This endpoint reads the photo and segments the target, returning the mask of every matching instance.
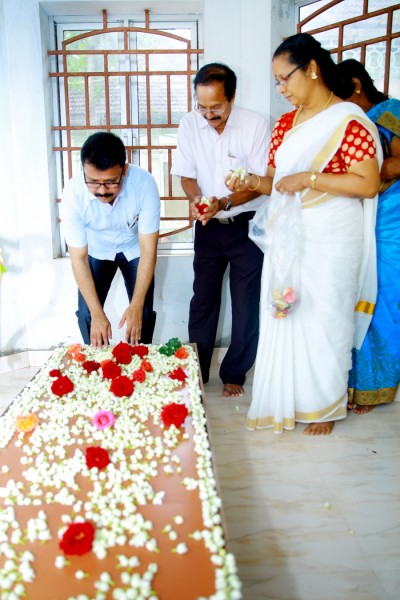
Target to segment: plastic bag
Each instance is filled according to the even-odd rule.
[[[270,199],[266,198],[262,205],[257,209],[255,215],[249,222],[249,238],[265,253],[269,247],[271,235],[268,229],[268,216]]]
[[[300,259],[301,237],[301,202],[300,193],[293,195],[286,194],[273,196],[270,201],[268,222],[267,229],[268,233],[267,238],[269,249],[268,255],[269,265],[269,276],[268,305],[274,318],[281,319],[285,318],[293,311],[300,301]]]

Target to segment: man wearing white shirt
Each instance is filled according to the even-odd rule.
[[[84,342],[99,347],[107,345],[112,337],[112,327],[103,309],[106,298],[117,269],[121,270],[130,303],[120,319],[119,327],[126,325],[125,340],[133,344],[140,342],[151,343],[155,324],[155,313],[153,309],[154,281],[160,214],[160,200],[158,190],[153,176],[142,168],[126,164],[126,152],[122,141],[112,133],[100,132],[90,136],[83,145],[81,151],[82,172],[71,179],[65,186],[61,204],[61,220],[71,259],[74,276],[78,286],[78,323]]]
[[[212,353],[214,348],[220,308],[222,283],[226,267],[230,265],[230,287],[232,303],[232,327],[231,342],[220,368],[220,376],[224,384],[223,396],[242,396],[246,373],[254,362],[258,342],[260,285],[263,254],[248,237],[248,223],[257,207],[265,200],[256,190],[230,193],[224,181],[229,171],[242,167],[250,173],[265,175],[270,134],[266,120],[260,114],[234,106],[237,76],[228,66],[218,63],[212,63],[202,67],[195,77],[194,86],[196,97],[195,110],[184,116],[179,125],[177,149],[171,173],[180,176],[183,189],[190,202],[190,216],[195,220],[194,295],[191,301],[189,319],[189,340],[197,344],[203,381],[208,382]],[[211,201],[205,213],[201,213],[197,208],[203,195]]]

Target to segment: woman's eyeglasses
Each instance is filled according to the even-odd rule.
[[[290,77],[300,68],[303,66],[303,63],[300,63],[285,76],[280,79],[281,80],[276,81],[274,85],[276,90],[277,89],[281,86],[286,86]]]

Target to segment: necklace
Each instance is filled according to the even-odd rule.
[[[298,117],[303,109],[303,105],[300,105],[294,117],[293,122],[292,128],[294,128],[297,122]],[[326,103],[323,108],[318,112],[323,112],[329,105],[333,97],[333,91],[331,91],[330,95],[327,102]]]

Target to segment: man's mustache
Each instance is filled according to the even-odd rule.
[[[222,118],[219,116],[215,116],[211,118],[204,117],[206,118],[206,120],[210,121],[214,121],[219,120]]]
[[[96,195],[95,193],[95,197],[102,198],[106,198],[114,196],[115,195],[111,193],[101,194],[97,193]]]

